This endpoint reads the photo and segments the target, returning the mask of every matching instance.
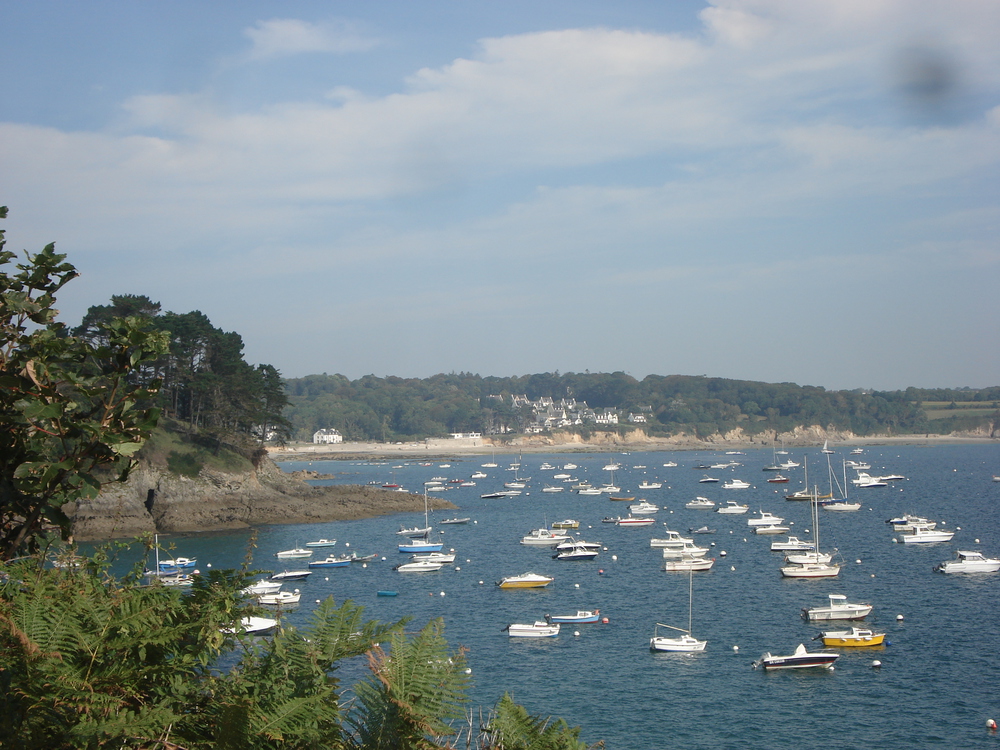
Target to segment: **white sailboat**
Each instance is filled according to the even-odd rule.
[[[689,568],[689,620],[687,629],[678,628],[660,623],[656,623],[656,628],[663,627],[681,632],[682,636],[671,638],[658,636],[658,632],[654,627],[654,635],[650,641],[650,650],[655,651],[680,652],[701,652],[705,650],[707,640],[697,640],[691,635],[693,602],[693,573]]]
[[[429,483],[425,483],[424,488],[424,508],[425,520],[424,533],[418,536],[412,537],[408,542],[398,545],[399,552],[404,553],[413,553],[440,552],[443,546],[443,542],[432,542],[428,539],[432,528],[429,523],[428,510],[428,499],[427,492]]]
[[[814,537],[814,552],[801,553],[808,560],[808,556],[815,555],[815,561],[808,561],[791,564],[780,568],[782,576],[796,578],[818,578],[839,576],[840,565],[832,562],[829,557],[824,558],[820,547],[818,501],[818,488],[815,488],[811,502],[812,518]],[[830,477],[831,495],[833,483],[832,467],[830,470]]]

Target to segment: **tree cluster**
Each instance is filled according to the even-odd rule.
[[[641,412],[648,418],[644,428],[653,434],[668,435],[682,432],[704,436],[740,427],[749,434],[784,432],[799,426],[819,425],[825,428],[848,430],[860,435],[927,432],[927,419],[920,402],[908,391],[879,392],[835,391],[789,383],[776,384],[699,376],[648,376],[640,381],[624,373],[555,373],[510,377],[484,377],[467,373],[436,375],[427,379],[379,378],[371,375],[352,381],[341,375],[315,375],[285,381],[289,402],[286,412],[295,438],[308,441],[315,430],[334,426],[349,440],[409,440],[461,432],[499,433],[521,429],[531,421],[530,409],[513,407],[511,395],[526,395],[530,400],[574,398],[596,409],[615,409],[624,415]]]
[[[280,442],[288,435],[289,424],[281,414],[287,403],[280,373],[270,364],[251,365],[243,359],[243,339],[237,332],[226,332],[213,326],[207,316],[199,311],[184,313],[162,312],[160,304],[143,295],[115,295],[109,305],[91,306],[73,334],[84,340],[95,343],[103,342],[108,321],[128,317],[140,318],[153,330],[164,332],[169,346],[162,355],[144,365],[136,377],[140,380],[156,380],[161,383],[158,404],[166,417],[187,425],[190,432],[213,438],[219,446],[224,442],[243,447],[270,439]]]

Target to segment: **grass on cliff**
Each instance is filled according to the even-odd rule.
[[[216,449],[214,441],[189,433],[176,423],[170,420],[161,420],[160,424],[154,431],[139,453],[139,458],[154,466],[185,476],[194,477],[204,468],[224,473],[242,473],[252,471],[254,467],[250,459],[240,453],[225,446]]]

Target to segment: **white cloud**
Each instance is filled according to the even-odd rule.
[[[296,19],[270,19],[256,22],[255,26],[245,29],[244,34],[253,42],[248,57],[252,60],[263,60],[309,53],[334,53],[339,54],[367,51],[378,45],[377,40],[363,35],[352,24],[341,22],[312,23]]]

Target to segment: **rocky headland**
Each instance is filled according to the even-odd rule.
[[[78,541],[93,541],[117,538],[134,538],[147,533],[188,533],[241,529],[260,525],[328,522],[423,510],[423,496],[366,486],[311,486],[304,479],[316,477],[312,472],[284,473],[268,459],[255,470],[237,473],[203,470],[193,479],[147,463],[136,466],[126,483],[108,485],[96,499],[65,508],[73,522],[74,538]],[[450,502],[432,497],[428,501],[432,508],[455,508]]]

